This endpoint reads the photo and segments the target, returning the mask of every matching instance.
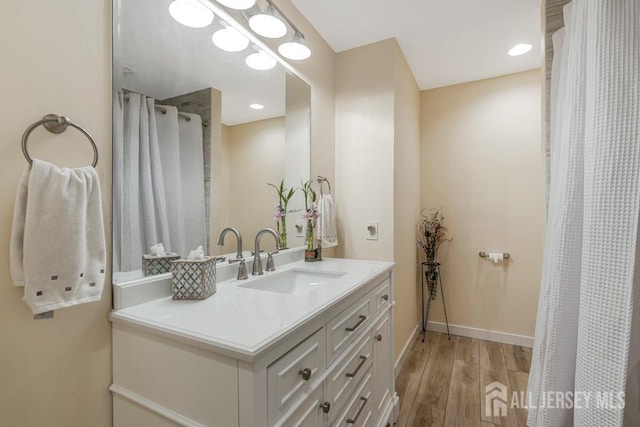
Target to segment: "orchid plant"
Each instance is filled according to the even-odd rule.
[[[289,202],[297,189],[291,188],[286,188],[284,185],[284,180],[281,181],[279,186],[269,183],[267,184],[276,190],[278,197],[278,204],[274,207],[276,208],[274,216],[274,220],[276,221],[276,225],[277,231],[280,236],[281,246],[282,250],[288,248],[287,243],[287,239],[286,216]]]

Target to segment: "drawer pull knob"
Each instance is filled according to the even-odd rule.
[[[352,332],[356,330],[367,318],[368,317],[364,315],[360,315],[359,318],[358,322],[352,327],[349,327],[345,328],[345,331]]]
[[[325,414],[329,412],[331,407],[330,403],[329,402],[325,402],[319,405],[321,409],[322,409]]]
[[[354,418],[347,419],[346,423],[349,424],[355,424],[367,403],[368,399],[367,397],[362,397],[360,398],[362,402],[362,403],[356,414]]]
[[[378,341],[382,341],[382,336],[383,335],[379,334],[375,336],[375,339]]]
[[[346,373],[346,377],[350,377],[348,378],[355,377],[355,376],[367,360],[367,357],[361,355],[360,357],[361,361],[360,362],[356,368],[353,373]]]
[[[300,369],[299,374],[302,376],[303,380],[308,381],[311,377],[312,372],[310,368],[305,368],[301,370]]]
[[[381,297],[384,301],[388,301],[389,299],[389,298],[388,294],[386,294]]]

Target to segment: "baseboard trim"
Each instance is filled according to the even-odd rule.
[[[409,338],[405,344],[400,354],[396,360],[395,365],[395,377],[397,378],[402,367],[409,353],[412,344],[415,340],[418,333],[421,325],[417,324],[414,329]]]
[[[519,335],[496,331],[475,328],[464,326],[449,324],[449,330],[451,334],[461,336],[497,342],[520,346],[532,348],[534,339],[533,337]],[[429,321],[427,325],[427,330],[442,333],[447,333],[446,323],[435,322]]]

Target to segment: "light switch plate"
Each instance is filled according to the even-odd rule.
[[[295,223],[296,237],[305,237],[306,231],[306,222],[301,219],[300,219]]]
[[[366,239],[369,240],[378,240],[378,222],[376,221],[367,221],[365,224],[366,235]]]

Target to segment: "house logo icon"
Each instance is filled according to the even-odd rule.
[[[490,417],[503,417],[507,415],[507,386],[497,380],[485,387],[485,416]]]

